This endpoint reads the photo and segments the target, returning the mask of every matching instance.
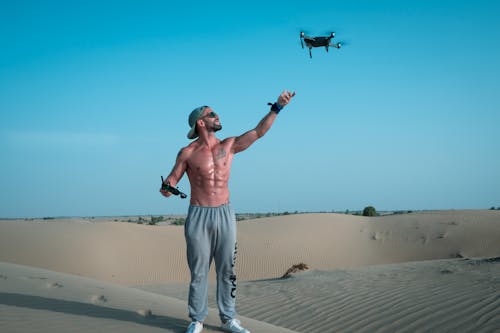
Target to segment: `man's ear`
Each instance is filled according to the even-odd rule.
[[[205,121],[204,123],[203,119],[199,119],[198,118],[197,123],[198,128],[205,127]]]

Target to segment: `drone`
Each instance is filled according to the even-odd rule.
[[[300,32],[300,37],[302,48],[304,48],[304,43],[305,41],[305,45],[309,48],[309,52],[310,58],[312,58],[312,54],[311,49],[314,47],[325,47],[325,48],[328,53],[329,47],[333,47],[339,49],[340,49],[343,44],[341,42],[335,43],[331,43],[331,38],[332,40],[335,36],[335,32],[331,32],[329,36],[321,36],[315,37],[307,36],[304,32]]]

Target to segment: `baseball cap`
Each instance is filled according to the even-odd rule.
[[[187,135],[188,139],[194,139],[198,137],[198,133],[196,131],[196,122],[202,117],[204,110],[209,106],[201,106],[199,107],[194,109],[190,114],[188,119],[188,123],[191,128]]]

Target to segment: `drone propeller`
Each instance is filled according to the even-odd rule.
[[[348,41],[340,41],[336,43],[332,46],[339,48],[340,49],[342,47],[347,46],[352,44]]]
[[[329,30],[324,30],[322,34],[320,35],[327,36],[332,36],[332,38],[336,36],[336,31],[337,33],[338,29],[333,29],[333,28]]]
[[[300,36],[299,36],[302,48],[304,48],[303,37],[304,39],[305,34],[302,30],[300,33]]]

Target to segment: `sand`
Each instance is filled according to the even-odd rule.
[[[0,332],[183,332],[189,321],[185,316],[186,308],[185,302],[161,295],[81,277],[13,264],[0,263]],[[283,333],[291,331],[248,318],[240,317],[250,327],[255,331]],[[216,312],[211,310],[206,322],[206,332],[218,332],[218,317]]]
[[[254,332],[500,332],[500,211],[465,210],[425,212],[367,218],[342,214],[298,214],[238,222],[238,255],[237,260],[238,290],[237,309],[242,323]],[[189,321],[187,314],[187,285],[189,278],[185,256],[185,246],[182,226],[148,226],[97,218],[92,220],[75,218],[50,220],[0,220],[0,332],[183,332]],[[214,294],[214,275],[212,271],[206,332],[220,332]],[[299,263],[306,263],[310,270],[293,274],[290,278],[281,278],[288,268]]]

